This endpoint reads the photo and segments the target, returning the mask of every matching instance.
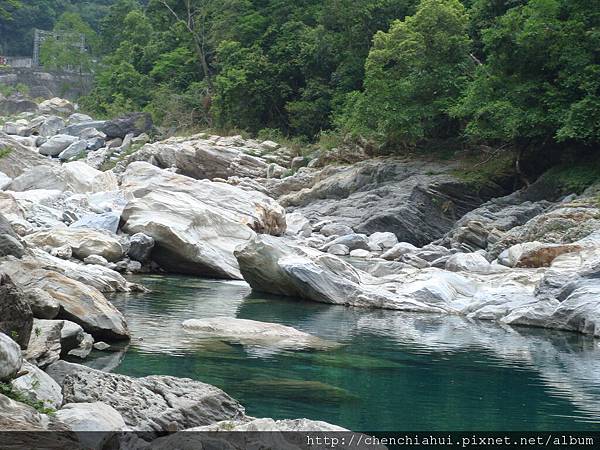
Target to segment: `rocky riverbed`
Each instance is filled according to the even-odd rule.
[[[129,273],[173,273],[246,281],[254,290],[329,304],[459,316],[511,325],[566,330],[600,337],[600,188],[592,186],[581,195],[560,195],[542,179],[525,190],[511,192],[496,184],[477,185],[456,176],[453,164],[394,158],[368,158],[358,150],[332,164],[332,152],[309,160],[274,142],[203,134],[159,140],[148,116],[140,113],[106,121],[82,115],[72,103],[59,99],[21,105],[22,99],[2,99],[4,107],[13,102],[0,133],[0,381],[11,390],[13,399],[0,394],[0,429],[144,431],[154,439],[165,433],[199,427],[255,430],[338,429],[322,422],[260,420],[246,416],[242,406],[219,389],[193,380],[153,376],[138,379],[97,371],[63,360],[86,357],[93,348],[104,349],[114,341],[130,339],[127,321],[104,295],[117,292],[144,291],[145,287],[126,280]],[[189,318],[181,332],[219,334],[237,342],[268,342],[288,349],[326,351],[336,345],[291,328],[262,322]],[[101,449],[110,435],[89,445]]]

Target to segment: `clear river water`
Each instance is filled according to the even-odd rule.
[[[256,417],[289,418],[303,417],[330,422],[357,431],[420,431],[600,430],[600,341],[576,334],[527,328],[514,328],[454,317],[341,307],[252,293],[245,283],[172,276],[145,276],[134,279],[153,290],[147,294],[118,294],[111,299],[127,318],[132,334],[130,345],[117,352],[94,352],[87,365],[136,377],[154,374],[188,377],[218,386],[244,405],[248,414]],[[285,324],[343,345],[324,351],[293,351],[198,336],[184,331],[181,324],[185,319],[226,316]]]

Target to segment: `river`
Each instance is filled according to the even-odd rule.
[[[303,417],[330,422],[356,431],[465,430],[493,431],[510,430],[600,430],[600,341],[576,334],[527,328],[513,328],[455,317],[348,308],[251,293],[244,282],[218,281],[186,277],[153,275],[134,278],[153,290],[148,294],[116,294],[110,300],[124,313],[133,334],[130,344],[119,352],[93,352],[87,365],[137,377],[155,374],[192,378],[218,386],[245,405],[248,414],[256,417],[293,418]],[[185,319],[226,316],[285,324],[343,345],[326,351],[293,351],[201,337],[184,331],[181,324]]]

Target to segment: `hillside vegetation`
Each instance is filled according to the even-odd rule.
[[[65,0],[36,0],[12,7],[12,20],[2,19],[1,27],[44,27],[45,23],[28,24],[24,16],[47,20],[58,30],[75,30],[86,35],[89,49],[84,56],[47,45],[42,60],[49,66],[73,65],[96,72],[95,90],[81,102],[92,113],[110,116],[133,110],[149,110],[156,122],[175,132],[202,128],[242,131],[265,138],[288,139],[334,146],[347,139],[361,142],[377,154],[449,147],[474,150],[485,160],[509,151],[524,184],[549,167],[583,157],[597,162],[600,127],[600,29],[600,3],[596,0],[337,0],[148,0],[89,1],[91,8]],[[32,8],[44,8],[49,14],[31,13]],[[52,21],[59,10],[67,12]]]

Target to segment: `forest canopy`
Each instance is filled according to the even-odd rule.
[[[95,90],[81,102],[96,114],[111,115],[133,110],[148,110],[157,122],[173,130],[209,127],[225,130],[233,128],[264,136],[280,135],[312,141],[331,134],[360,137],[395,151],[441,140],[457,140],[466,145],[510,145],[518,149],[570,147],[594,148],[600,139],[600,0],[325,0],[147,0],[99,0],[84,2],[61,0],[31,0],[19,6],[3,0],[2,7],[7,13],[0,20],[3,47],[20,50],[19,43],[32,28],[57,29],[71,22],[94,42],[88,69],[96,74]]]

